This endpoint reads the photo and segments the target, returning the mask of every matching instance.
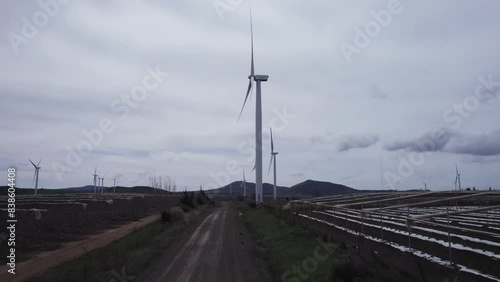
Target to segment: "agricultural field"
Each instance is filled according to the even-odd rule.
[[[159,214],[161,210],[179,205],[179,196],[126,193],[84,194],[71,193],[70,194],[32,195],[17,195],[16,200],[16,247],[19,260],[24,260],[36,253],[52,250],[60,247],[62,243],[78,240],[86,236],[99,233],[142,218],[152,214]],[[7,196],[0,196],[0,220],[3,225],[7,222]],[[0,252],[7,253],[7,244],[1,244]],[[5,239],[5,234],[0,233],[1,239]],[[0,226],[2,230],[6,230],[5,226]],[[0,260],[4,263],[5,257]]]
[[[392,247],[401,251],[410,253],[425,260],[476,276],[480,281],[500,281],[500,193],[495,191],[481,192],[472,191],[430,192],[360,194],[317,198],[292,202],[290,208],[300,217],[321,223],[349,234]]]

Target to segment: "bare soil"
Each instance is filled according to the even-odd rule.
[[[0,281],[25,281],[39,275],[48,269],[58,266],[64,263],[75,259],[91,251],[105,246],[112,242],[117,240],[159,219],[159,215],[153,215],[117,228],[105,231],[99,234],[92,235],[82,240],[68,243],[64,245],[59,249],[42,253],[35,255],[32,259],[22,262],[16,264],[15,275],[8,273],[9,266],[5,265],[0,267]]]
[[[191,282],[197,281],[212,282],[228,282],[239,281],[243,282],[260,281],[256,272],[251,240],[238,222],[238,212],[232,207],[230,202],[222,202],[222,207],[216,209],[203,221],[190,237],[180,241],[167,251],[136,280],[139,281],[168,281]]]

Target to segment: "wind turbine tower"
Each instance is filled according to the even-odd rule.
[[[117,177],[111,179],[109,180],[113,180],[113,193],[117,192],[116,191],[116,181]]]
[[[97,166],[95,166],[95,171],[93,175],[94,192],[94,195],[97,191],[97,182],[98,176],[96,172],[97,172]]]
[[[271,146],[271,157],[269,166],[268,173],[269,174],[271,167],[272,164],[274,164],[273,168],[274,172],[273,174],[274,182],[274,199],[275,201],[277,196],[276,177],[276,157],[278,153],[274,151],[273,137],[272,132],[272,128],[270,128]]]
[[[249,77],[249,82],[245,99],[240,114],[240,118],[242,113],[245,106],[247,100],[250,94],[252,89],[253,81],[255,81],[257,90],[256,93],[256,121],[255,126],[256,148],[256,161],[255,165],[256,169],[256,204],[263,204],[262,183],[262,116],[261,86],[261,82],[267,81],[269,77],[268,75],[255,75],[254,58],[253,34],[253,30],[252,15],[250,10],[251,43],[251,69]]]
[[[34,166],[35,170],[33,181],[35,181],[35,187],[34,194],[37,195],[38,181],[39,174],[39,170],[42,168],[39,166],[41,162],[41,159],[37,165],[35,165],[29,158],[29,160],[33,166]]]
[[[456,184],[458,180],[458,189],[459,191],[463,190],[461,188],[461,182],[460,175],[457,164],[456,165],[456,178],[455,182]]]
[[[246,183],[244,171],[243,169],[243,180],[240,186],[241,187],[243,187],[243,197],[246,197]]]
[[[108,172],[106,172],[101,179],[101,193],[103,193],[104,185],[104,180],[107,173]]]

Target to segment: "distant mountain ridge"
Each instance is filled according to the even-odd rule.
[[[359,190],[340,184],[333,183],[329,182],[310,180],[305,181],[295,185],[290,188],[295,194],[299,195],[318,196],[316,197],[323,196],[335,195],[350,194],[360,192]]]
[[[291,196],[295,195],[298,196],[324,196],[348,194],[363,192],[369,192],[355,189],[344,185],[321,181],[307,180],[291,187],[277,186],[277,194]],[[233,195],[243,195],[243,189],[241,186],[242,181],[236,181],[232,183],[231,182]],[[230,194],[230,184],[219,188],[208,190],[207,192],[215,194]],[[263,195],[270,195],[274,193],[273,185],[268,183],[263,183]],[[252,195],[255,191],[255,183],[247,182],[246,186],[247,190],[247,195]]]
[[[278,195],[310,197],[314,197],[338,195],[357,193],[393,192],[396,190],[359,190],[340,184],[322,181],[318,181],[309,179],[291,187],[277,186],[277,191]],[[40,193],[45,194],[70,193],[80,193],[93,192],[95,186],[91,185],[79,187],[73,187],[54,189],[47,189],[39,188]],[[128,187],[116,186],[116,193],[171,193],[164,190],[156,189],[146,186],[140,186]],[[222,187],[205,191],[209,194],[215,194],[230,195],[230,184]],[[233,195],[243,195],[243,187],[241,187],[242,181],[236,181],[231,184]],[[269,183],[264,183],[263,195],[273,195],[273,185]],[[252,195],[255,191],[255,183],[247,182],[246,186],[247,190],[247,195]],[[15,193],[30,194],[34,193],[32,188],[21,188]],[[7,186],[0,186],[0,191],[0,195],[7,195]],[[105,186],[103,191],[108,192],[114,188]],[[177,193],[183,192],[183,189],[178,189]]]

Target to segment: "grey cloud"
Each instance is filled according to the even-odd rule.
[[[447,151],[455,153],[479,156],[492,156],[500,154],[500,129],[497,129],[490,132],[485,133],[476,135],[466,136],[457,136],[457,138],[454,138],[447,147]]]
[[[337,144],[337,148],[339,152],[342,152],[357,148],[365,148],[371,146],[375,144],[379,141],[379,136],[375,134],[364,134],[360,135],[345,135],[338,138]]]
[[[385,143],[383,148],[388,151],[392,151],[403,150],[417,152],[426,152],[443,151],[443,150],[453,136],[457,134],[446,128],[437,128],[433,130],[428,132],[418,137],[407,139],[403,139]]]
[[[373,85],[370,92],[370,97],[374,99],[386,100],[389,96],[388,94],[382,91],[375,85]]]
[[[91,184],[95,164],[110,175],[118,171],[123,174],[122,185],[147,185],[149,173],[160,168],[177,177],[179,185],[192,187],[213,181],[210,174],[225,170],[229,161],[235,161],[249,169],[253,167],[254,99],[245,110],[240,123],[236,122],[246,88],[250,57],[248,3],[244,2],[220,20],[210,1],[115,1],[70,1],[26,44],[21,44],[16,57],[7,35],[0,39],[0,133],[3,147],[0,151],[0,167],[16,166],[19,171],[18,182],[21,187],[31,186],[33,174],[28,158],[43,159],[40,185],[53,188]],[[290,186],[305,176],[326,181],[350,181],[362,189],[371,189],[379,176],[355,172],[372,170],[379,166],[369,162],[384,154],[384,167],[397,167],[399,150],[422,150],[416,142],[423,142],[423,150],[449,152],[438,156],[421,169],[435,172],[428,182],[438,182],[451,169],[440,166],[455,162],[458,153],[462,159],[476,157],[465,180],[478,187],[498,183],[495,167],[483,165],[497,156],[497,132],[474,136],[448,132],[437,145],[425,144],[425,132],[434,121],[439,125],[445,107],[459,103],[475,92],[478,76],[500,78],[498,74],[500,39],[494,36],[500,25],[498,14],[500,3],[457,3],[447,0],[405,6],[404,16],[385,30],[347,64],[339,45],[342,40],[352,44],[355,26],[362,27],[372,19],[370,10],[379,10],[381,6],[327,1],[318,6],[301,1],[253,1],[256,68],[259,73],[271,75],[264,87],[263,104],[263,123],[273,119],[272,109],[286,106],[298,117],[275,138],[280,153],[279,184]],[[67,146],[75,147],[84,137],[81,131],[95,129],[102,118],[110,118],[117,126],[63,182],[59,182],[50,167],[51,162],[65,160]],[[144,78],[146,66],[157,66],[172,75],[133,109],[124,121],[110,107],[113,101],[129,93]],[[0,30],[6,35],[11,31],[20,34],[24,17],[31,19],[40,8],[36,1],[4,1],[0,6]],[[491,99],[465,121],[463,130],[482,128],[500,118],[497,99]],[[396,140],[383,147],[375,146],[379,136],[369,134],[341,135],[350,132],[376,132],[385,138],[416,136],[407,140]],[[357,156],[335,152],[369,147]],[[424,24],[416,26],[420,16],[431,10]],[[340,179],[340,175],[357,175],[352,179]],[[248,173],[248,181],[253,181],[254,174]],[[470,17],[463,22],[464,15],[479,15]],[[268,140],[263,149],[270,150]]]
[[[467,155],[469,156],[465,156],[462,160],[464,162],[476,164],[482,164],[480,165],[495,163],[499,163],[500,161],[500,155],[492,156],[473,156]]]
[[[444,152],[469,155],[478,156],[492,156],[500,154],[500,129],[496,129],[485,133],[472,135],[462,134],[443,128],[437,128],[430,132],[427,132],[420,136],[412,139],[400,140],[387,143],[383,147],[388,151],[392,151],[403,150],[415,152]]]

